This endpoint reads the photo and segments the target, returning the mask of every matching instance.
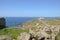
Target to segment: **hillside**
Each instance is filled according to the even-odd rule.
[[[20,35],[20,33],[24,32],[28,32],[28,30],[23,30],[19,28],[5,28],[1,30],[0,31],[0,36],[3,35],[8,35],[9,36],[13,39],[17,39],[18,35]]]
[[[26,28],[35,27],[40,25],[41,26],[56,26],[54,25],[59,26],[60,26],[60,18],[39,18],[35,19],[25,22],[21,25],[21,27]]]
[[[26,22],[22,24],[20,28],[30,30],[28,29],[32,29],[32,31],[39,32],[41,30],[42,30],[51,35],[55,35],[53,34],[57,35],[56,39],[57,37],[57,40],[60,40],[60,33],[59,34],[60,31],[60,18],[36,18],[38,19],[34,19]],[[51,29],[51,33],[50,31]],[[57,32],[58,30],[59,32]],[[56,31],[56,34],[55,33]]]
[[[51,40],[51,37],[54,37],[54,40],[56,36],[56,40],[60,40],[60,18],[38,18],[25,22],[23,24],[19,25],[19,27],[16,27],[16,28],[4,28],[4,29],[0,30],[0,35],[7,35],[13,38],[11,39],[20,40],[21,38],[22,40],[28,40],[30,37],[31,36],[31,38],[34,38],[34,40],[41,40],[43,37],[46,37]],[[52,39],[53,40],[53,38]],[[25,39],[24,38],[25,38]],[[32,39],[33,40],[33,39]]]

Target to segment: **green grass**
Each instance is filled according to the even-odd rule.
[[[47,18],[42,20],[47,22],[45,23],[47,23],[51,25],[60,25],[60,18]]]
[[[47,34],[51,34],[53,32],[46,31]]]
[[[57,40],[60,40],[60,34],[57,35]]]
[[[27,30],[23,30],[19,28],[7,28],[0,30],[0,35],[7,35],[13,38],[14,39],[15,39],[21,34],[19,33],[25,32],[29,32]]]

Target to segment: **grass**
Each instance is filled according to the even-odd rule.
[[[17,37],[21,34],[19,33],[25,32],[29,32],[27,30],[23,30],[19,28],[6,28],[1,30],[0,31],[0,35],[7,35],[13,38],[13,39],[17,39]]]
[[[26,27],[24,28],[28,27],[32,27],[36,25],[38,23],[40,24],[38,25],[43,25],[44,27],[44,21],[46,24],[53,25],[59,25],[60,27],[60,18],[44,18],[46,19],[41,19],[42,21],[37,20],[39,19],[34,19],[26,22],[22,24]]]
[[[51,34],[53,32],[49,31],[51,32],[47,31],[46,32],[47,34]]]
[[[60,34],[57,35],[57,40],[60,40]]]

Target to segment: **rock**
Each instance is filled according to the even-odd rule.
[[[0,38],[0,40],[12,40],[12,38],[6,35],[1,35]]]
[[[5,19],[6,18],[0,17],[0,29],[2,29],[6,27],[6,23]]]
[[[4,17],[0,17],[0,25],[4,25],[4,27],[6,23],[5,22],[5,18]]]
[[[38,31],[36,35],[38,36],[38,40],[43,39],[41,38],[46,38],[44,40],[47,39],[45,40],[49,40],[47,38],[50,38],[50,35],[43,31],[40,31],[39,33]]]
[[[51,35],[51,40],[55,40],[56,35],[53,33]]]
[[[29,40],[39,40],[45,38],[44,40],[46,40],[50,39],[50,35],[45,32],[42,30],[41,30],[38,32],[34,32],[34,31],[30,29],[29,33],[32,34],[30,36],[32,39]],[[32,37],[32,36],[33,36],[34,37]]]
[[[37,31],[37,32],[30,28],[29,31],[29,33],[27,33],[25,32],[20,34],[20,36],[18,36],[17,40],[55,40],[57,35],[55,34],[59,34],[54,32],[57,31],[59,32],[59,28],[53,28],[55,27],[52,28],[51,26],[52,30],[48,27],[47,28],[47,30],[51,30],[53,32],[51,34],[47,34],[46,31],[41,30]],[[46,30],[46,27],[44,27],[45,28]]]
[[[24,32],[25,33],[21,33],[20,36],[17,37],[17,40],[29,40],[30,36],[28,33]]]

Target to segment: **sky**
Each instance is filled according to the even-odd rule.
[[[60,17],[60,0],[0,0],[0,16],[3,17]]]

